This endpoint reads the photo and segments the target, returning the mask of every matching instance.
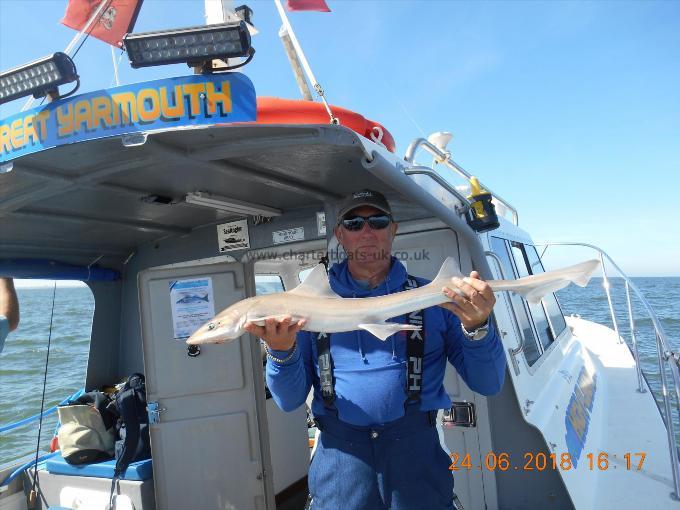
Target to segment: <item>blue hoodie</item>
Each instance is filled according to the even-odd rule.
[[[358,426],[368,426],[386,423],[404,416],[406,395],[406,332],[398,332],[384,342],[363,329],[357,331],[330,334],[330,346],[334,369],[336,399],[334,403],[340,420]],[[420,407],[422,411],[447,408],[452,404],[443,386],[447,358],[451,362],[466,383],[472,390],[484,395],[492,395],[499,392],[504,380],[506,360],[504,350],[491,322],[489,333],[483,340],[471,341],[463,335],[459,319],[449,311],[435,305],[424,310],[425,336],[425,349]],[[274,399],[283,411],[292,411],[304,403],[312,385],[314,389],[313,412],[315,416],[329,414],[321,396],[315,334],[304,331],[297,334],[297,349],[292,359],[280,364],[268,358],[266,370],[267,383]],[[329,282],[333,290],[342,297],[357,297],[380,296],[404,290],[408,275],[403,264],[393,257],[390,271],[384,282],[374,289],[364,289],[351,277],[346,260],[333,266],[329,273]],[[275,358],[284,359],[291,353],[284,351],[272,351]],[[391,319],[392,322],[406,323],[406,316]],[[426,279],[416,278],[419,286],[429,283]]]

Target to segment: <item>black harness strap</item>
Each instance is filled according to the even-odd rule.
[[[425,327],[423,309],[409,313],[407,320],[408,324],[422,327],[420,331],[407,331],[407,369],[406,388],[407,398],[404,405],[419,402],[422,385],[422,376],[423,360],[425,349]],[[317,357],[321,390],[325,407],[332,408],[336,397],[334,389],[333,362],[330,350],[330,335],[326,333],[316,333]],[[405,290],[409,290],[418,287],[418,281],[408,274]]]
[[[318,354],[318,360],[320,384],[325,407],[331,407],[335,399],[333,369],[333,364],[330,351],[330,336],[325,333],[318,333],[316,339]]]
[[[407,398],[404,405],[420,402],[420,397],[422,386],[422,376],[425,339],[425,327],[423,309],[409,313],[407,322],[411,325],[420,326],[420,330],[407,331],[407,369],[406,388]],[[417,288],[418,284],[415,278],[409,275],[405,286],[405,290]]]

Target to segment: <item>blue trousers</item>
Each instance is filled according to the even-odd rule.
[[[321,416],[316,419],[321,433],[309,470],[308,481],[311,500],[310,510],[448,510],[453,509],[453,476],[449,469],[450,459],[441,446],[431,413],[411,412],[398,420],[376,427],[356,427],[329,416]]]

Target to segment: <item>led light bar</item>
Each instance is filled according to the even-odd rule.
[[[186,203],[212,208],[218,210],[246,215],[278,216],[282,214],[281,210],[267,206],[243,201],[203,192],[191,192],[186,195],[185,200]]]
[[[13,69],[0,73],[0,104],[25,96],[32,95],[36,98],[44,96],[49,92],[58,90],[58,86],[79,80],[75,65],[69,56],[62,52],[58,52],[51,55]]]
[[[237,23],[227,23],[180,29],[132,34],[127,34],[123,40],[132,67],[137,68],[187,62],[191,67],[213,59],[223,60],[229,58],[243,57],[247,55],[250,49],[251,42],[250,35],[245,22],[241,21]]]

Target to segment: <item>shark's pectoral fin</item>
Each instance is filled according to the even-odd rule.
[[[400,331],[413,330],[420,330],[421,326],[393,323],[379,323],[375,324],[358,324],[359,329],[365,330],[377,337],[384,342],[390,335]]]

